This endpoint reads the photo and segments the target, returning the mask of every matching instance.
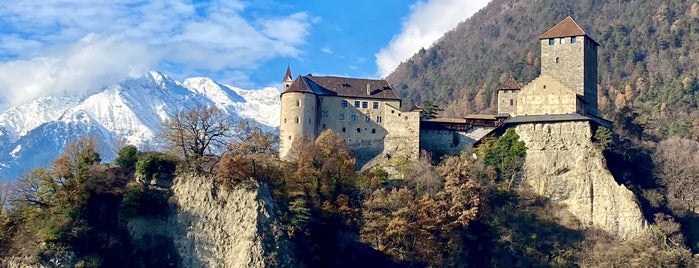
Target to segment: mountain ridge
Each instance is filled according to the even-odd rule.
[[[155,149],[163,147],[163,142],[158,137],[162,123],[173,114],[184,109],[190,109],[199,104],[219,107],[234,120],[251,119],[258,121],[266,131],[274,131],[279,123],[279,90],[272,87],[255,90],[246,90],[216,82],[206,77],[187,78],[182,82],[176,81],[156,71],[152,71],[140,77],[126,80],[114,85],[104,87],[95,93],[85,96],[63,93],[41,97],[30,102],[9,108],[0,114],[0,178],[13,179],[29,170],[49,164],[71,140],[87,135],[95,137],[101,149],[102,158],[107,161],[114,159],[117,150],[113,142],[132,144],[144,149]]]

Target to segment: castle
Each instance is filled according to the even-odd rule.
[[[422,119],[418,109],[406,112],[400,99],[385,80],[364,79],[307,75],[293,79],[289,66],[283,79],[284,90],[281,95],[280,158],[286,159],[294,153],[294,144],[303,139],[314,139],[323,131],[329,129],[341,135],[354,151],[360,165],[378,157],[389,158],[394,155],[417,157],[421,149],[440,154],[457,154],[500,127],[525,123],[576,121],[587,121],[609,127],[612,123],[598,117],[597,96],[597,44],[571,17],[567,17],[539,37],[541,48],[541,75],[523,87],[510,76],[498,90],[497,115],[470,115],[464,118]]]

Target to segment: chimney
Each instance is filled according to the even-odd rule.
[[[371,90],[370,83],[367,83],[367,85],[366,89],[367,95],[371,95]]]

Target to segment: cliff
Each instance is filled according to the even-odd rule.
[[[176,178],[172,184],[170,201],[174,206],[170,214],[164,218],[140,217],[129,220],[128,227],[133,241],[140,241],[138,246],[146,250],[155,246],[162,248],[165,253],[169,247],[174,256],[165,256],[165,261],[169,261],[169,266],[190,267],[285,267],[294,265],[291,247],[276,217],[270,193],[266,186],[253,182],[246,182],[229,190],[215,185],[210,178],[184,176]]]
[[[641,234],[647,225],[633,193],[624,186],[617,183],[607,168],[601,150],[591,142],[592,133],[590,123],[586,122],[564,122],[560,123],[535,123],[516,125],[516,132],[527,147],[522,186],[531,189],[534,193],[550,200],[554,206],[562,209],[550,212],[565,226],[578,229],[597,228],[623,239],[633,238]]]

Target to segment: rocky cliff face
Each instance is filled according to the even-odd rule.
[[[229,190],[215,186],[210,178],[190,177],[179,177],[173,182],[171,199],[175,207],[169,216],[161,219],[151,218],[134,218],[129,223],[129,231],[134,241],[139,241],[144,248],[151,248],[156,244],[160,244],[171,247],[177,256],[164,256],[169,263],[160,263],[164,266],[195,267],[288,267],[294,265],[291,246],[278,222],[272,206],[273,202],[268,189],[263,185],[251,182],[233,188]],[[164,242],[153,243],[154,240],[160,240]]]
[[[554,206],[561,207],[560,211],[551,211],[565,226],[578,229],[598,228],[622,239],[635,237],[642,233],[647,225],[633,193],[624,186],[617,183],[607,168],[601,150],[595,147],[591,140],[592,134],[589,122],[563,122],[561,123],[542,123],[522,124],[515,127],[521,141],[525,142],[527,149],[522,185],[531,189],[534,193],[549,199]]]

